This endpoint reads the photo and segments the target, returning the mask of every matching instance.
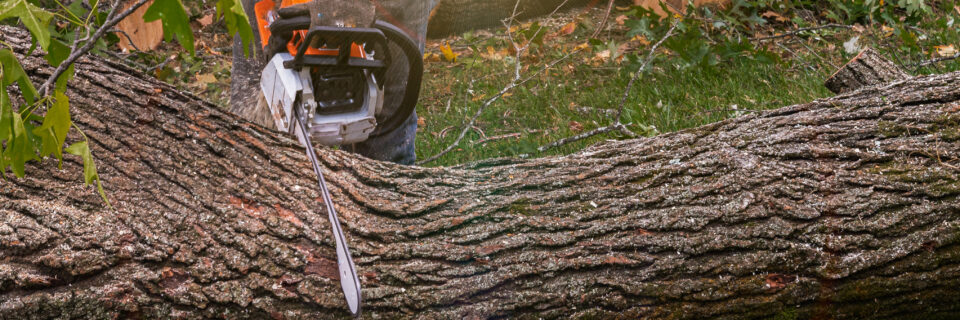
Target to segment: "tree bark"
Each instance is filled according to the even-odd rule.
[[[599,0],[568,0],[565,5],[563,0],[439,0],[431,16],[428,31],[428,37],[441,37],[477,29],[503,26],[502,21],[512,16],[514,12],[514,7],[517,6],[518,19],[527,19],[551,13],[563,4],[562,10],[582,6],[588,4],[596,4]]]
[[[527,160],[495,159],[449,168],[408,167],[368,160],[343,151],[318,149],[363,284],[364,318],[590,318],[954,318],[960,315],[960,170],[960,72],[919,78],[650,138],[604,143],[569,156]],[[81,58],[69,90],[74,120],[90,138],[100,175],[115,208],[107,209],[93,189],[83,186],[81,161],[69,157],[60,171],[52,161],[30,165],[27,178],[3,181],[0,194],[0,318],[249,318],[310,319],[348,316],[337,278],[334,248],[314,176],[299,144],[289,137],[255,126],[192,96],[121,65],[93,57]],[[22,60],[35,82],[52,72],[37,51]],[[26,33],[0,26],[0,35],[22,55],[30,45]]]
[[[842,93],[854,91],[863,87],[879,85],[909,78],[909,75],[893,62],[885,58],[873,49],[869,48],[863,50],[856,56],[843,66],[832,74],[825,82],[825,86],[834,93]]]

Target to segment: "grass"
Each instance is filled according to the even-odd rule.
[[[619,138],[623,136],[598,136],[541,153],[537,152],[537,147],[596,128],[613,124],[616,112],[631,74],[617,67],[596,67],[582,64],[568,66],[545,74],[513,91],[512,95],[490,106],[476,122],[477,129],[468,134],[458,149],[445,155],[430,165],[450,165],[497,157],[558,155],[574,152],[604,139]],[[808,101],[830,95],[821,82],[828,75],[823,72],[788,70],[781,66],[740,62],[718,68],[683,68],[668,65],[641,77],[625,102],[622,123],[630,123],[629,128],[636,133],[649,135],[699,126],[754,110],[768,109]],[[465,62],[453,66],[429,65],[427,80],[424,84],[424,92],[450,92],[439,96],[424,96],[417,111],[424,119],[417,139],[418,158],[422,159],[439,152],[454,142],[465,121],[475,113],[485,100],[503,88],[512,72],[512,66],[483,63],[474,64]],[[484,138],[517,133],[519,137],[493,141],[483,144],[474,143]]]
[[[836,23],[858,27],[850,29],[825,29],[761,43],[781,60],[775,63],[763,63],[746,59],[724,60],[714,66],[686,66],[678,54],[661,47],[648,69],[631,90],[624,106],[622,120],[635,135],[649,136],[691,128],[757,111],[801,103],[833,95],[822,86],[825,79],[853,55],[844,51],[843,43],[855,36],[861,37],[861,47],[873,46],[915,75],[960,71],[960,60],[941,62],[914,71],[913,64],[935,57],[936,46],[953,45],[960,50],[960,10],[945,5],[906,32],[890,33],[881,22],[848,16],[844,22],[828,17],[830,12],[842,10],[824,5],[824,8],[787,9],[779,12],[793,21],[786,22],[769,19],[767,24],[745,36],[760,36],[796,30],[801,12],[817,12],[820,20],[816,24]],[[576,10],[555,16],[519,23],[513,34],[528,32],[532,26],[542,25],[546,33],[543,43],[520,58],[523,77],[532,76],[547,63],[561,58],[576,48],[581,49],[545,72],[536,75],[487,107],[457,147],[427,166],[446,166],[499,157],[536,157],[569,154],[606,139],[629,138],[618,132],[604,134],[543,152],[536,151],[540,146],[614,123],[617,109],[636,64],[607,57],[627,53],[645,56],[653,40],[626,37],[628,27],[619,19],[624,10],[613,10],[608,29],[598,37],[609,47],[586,45],[605,10],[595,8]],[[513,77],[514,59],[506,27],[501,27],[427,41],[425,77],[417,110],[420,117],[416,146],[418,159],[425,159],[439,153],[454,142],[465,125],[484,103],[504,88]],[[221,26],[215,23],[203,28],[198,35],[198,56],[178,55],[154,74],[182,89],[191,90],[224,107],[228,106],[231,52],[220,50],[231,45]],[[166,44],[157,51],[138,55],[140,64],[150,66],[158,65],[180,49],[174,44]],[[460,55],[455,62],[446,61],[440,48],[447,46]],[[194,19],[213,8],[198,8]]]
[[[950,10],[926,19],[915,28],[920,39],[897,35],[884,35],[883,25],[878,23],[856,30],[822,30],[812,34],[765,43],[767,49],[777,54],[782,61],[775,63],[762,63],[745,59],[721,61],[718,65],[685,67],[675,53],[663,49],[651,64],[653,68],[639,79],[627,98],[622,120],[634,134],[648,136],[695,127],[756,111],[807,102],[832,95],[823,85],[823,80],[854,55],[844,52],[843,42],[860,35],[862,47],[873,46],[905,67],[933,57],[933,45],[960,44],[960,29],[949,22],[960,13]],[[628,138],[620,133],[608,133],[540,153],[536,149],[551,142],[612,124],[632,71],[626,62],[600,58],[602,48],[588,46],[588,50],[577,53],[509,93],[504,99],[495,102],[482,112],[475,125],[453,151],[426,165],[446,166],[499,157],[536,157],[569,154],[606,139]],[[510,53],[503,58],[491,58],[489,53],[510,47],[506,27],[482,32],[486,37],[470,33],[428,43],[426,71],[418,113],[421,118],[416,147],[419,160],[439,153],[454,142],[464,126],[485,102],[508,84],[513,75],[514,64]],[[549,61],[557,59],[586,41],[601,10],[588,10],[553,19],[553,24],[539,21],[549,32],[543,46],[521,58],[525,76],[531,75]],[[613,25],[603,38],[644,57],[651,43],[627,38],[624,26]],[[916,74],[943,73],[960,69],[960,63],[955,60],[908,72]],[[456,62],[444,61],[440,48],[446,44],[461,55]],[[565,35],[551,34],[568,24],[575,23],[579,26],[574,33]],[[792,28],[771,26],[768,34],[788,31]],[[482,143],[493,136],[503,138]]]

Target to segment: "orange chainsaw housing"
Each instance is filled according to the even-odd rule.
[[[255,13],[261,40],[261,46],[265,48],[272,33],[269,26],[272,21],[268,21],[268,16],[276,9],[276,3],[272,0],[261,0],[255,4]],[[302,45],[307,34],[308,30],[304,29],[293,31],[293,35],[287,45],[288,52],[293,56],[298,55],[298,48]],[[332,48],[319,48],[309,47],[305,54],[310,55],[337,56],[340,49]],[[354,43],[351,47],[351,57],[366,59],[367,57],[365,50],[361,45]],[[306,3],[314,0],[281,0],[281,7],[287,7],[298,4]]]

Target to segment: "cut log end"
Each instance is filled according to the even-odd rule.
[[[910,76],[891,61],[885,58],[873,49],[869,48],[862,51],[827,79],[825,85],[829,90],[837,94],[849,92],[865,87],[873,86],[909,78]]]

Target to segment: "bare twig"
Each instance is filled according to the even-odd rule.
[[[632,88],[636,81],[646,68],[649,63],[653,60],[657,48],[667,39],[672,36],[674,31],[678,25],[676,20],[661,39],[651,47],[647,56],[640,68],[633,74],[625,90],[618,107],[615,118],[614,124],[608,126],[595,129],[579,135],[559,140],[537,148],[541,152],[554,148],[585,139],[594,136],[611,132],[615,130],[619,131],[630,137],[637,136],[631,131],[621,122],[622,114],[626,101]]]
[[[673,31],[678,27],[678,23],[674,22],[663,38],[662,38],[651,47],[647,56],[640,68],[633,74],[625,90],[618,107],[615,119],[615,124],[620,124],[622,115],[622,112],[630,92],[634,84],[638,78],[643,72],[652,60],[657,49],[664,41],[673,35]]]
[[[957,53],[956,55],[950,56],[933,59],[923,61],[914,65],[915,68],[920,68],[928,66],[936,63],[953,60],[960,58],[960,53]]]
[[[137,51],[143,51],[137,47],[129,34],[125,31],[120,29],[114,29],[116,28],[109,30],[108,32],[120,33],[124,35],[128,41],[129,44]]]
[[[507,134],[490,137],[481,139],[476,141],[471,144],[475,145],[480,144],[485,144],[489,142],[511,138],[518,138],[522,135],[519,133],[510,133],[512,134]]]
[[[835,70],[839,70],[841,68],[835,64],[831,61],[825,59],[817,53],[814,49],[809,46],[803,41],[796,41],[799,43],[806,49],[816,57],[822,61],[826,62],[832,66],[834,71]]]
[[[785,46],[778,42],[776,45],[788,52],[789,52],[795,56],[801,62],[811,71],[816,71],[817,69],[810,63],[805,59],[804,59],[796,52],[788,47]]]
[[[602,19],[598,25],[597,25],[596,29],[590,38],[596,38],[603,30],[605,28],[614,6],[615,0],[610,0],[607,7],[606,11]]]
[[[618,131],[626,133],[629,132],[631,136],[634,134],[626,128],[626,125],[620,123],[616,123],[609,126],[599,128],[571,137],[566,138],[538,147],[538,151],[542,152],[551,149],[592,137],[598,135],[614,131]]]
[[[783,38],[793,36],[798,34],[802,32],[819,30],[824,29],[835,28],[852,29],[853,27],[848,25],[836,24],[827,24],[822,26],[802,28],[782,34],[770,36],[754,38],[750,40],[757,41],[762,41]]]
[[[128,64],[134,67],[143,72],[148,72],[152,70],[147,66],[139,63],[121,55],[111,50],[107,50],[104,52],[120,62]]]
[[[148,2],[150,0],[136,0],[138,1],[125,10],[117,14],[118,9],[120,6],[120,1],[115,1],[114,5],[108,14],[104,24],[98,28],[92,36],[88,36],[74,42],[70,56],[62,62],[47,80],[39,89],[39,95],[44,96],[48,93],[49,89],[56,81],[74,62],[93,48],[96,43],[107,31],[111,29],[118,23]],[[87,41],[82,48],[76,49],[77,45],[83,40]]]
[[[474,127],[477,120],[489,106],[500,99],[505,94],[517,87],[524,84],[545,71],[574,54],[581,50],[574,50],[568,53],[564,56],[548,64],[531,75],[525,78],[521,74],[522,69],[521,58],[528,49],[532,41],[529,41],[523,46],[518,45],[512,34],[509,31],[517,16],[520,1],[518,0],[515,5],[512,16],[504,20],[504,24],[508,32],[510,41],[516,52],[515,57],[515,63],[513,73],[513,79],[500,91],[482,104],[464,127],[455,141],[442,151],[432,156],[420,161],[416,162],[417,166],[432,162],[455,149],[462,141],[470,130]],[[566,4],[569,0],[564,0],[548,17],[556,13],[560,8]],[[542,25],[531,38],[536,38],[543,29]]]

